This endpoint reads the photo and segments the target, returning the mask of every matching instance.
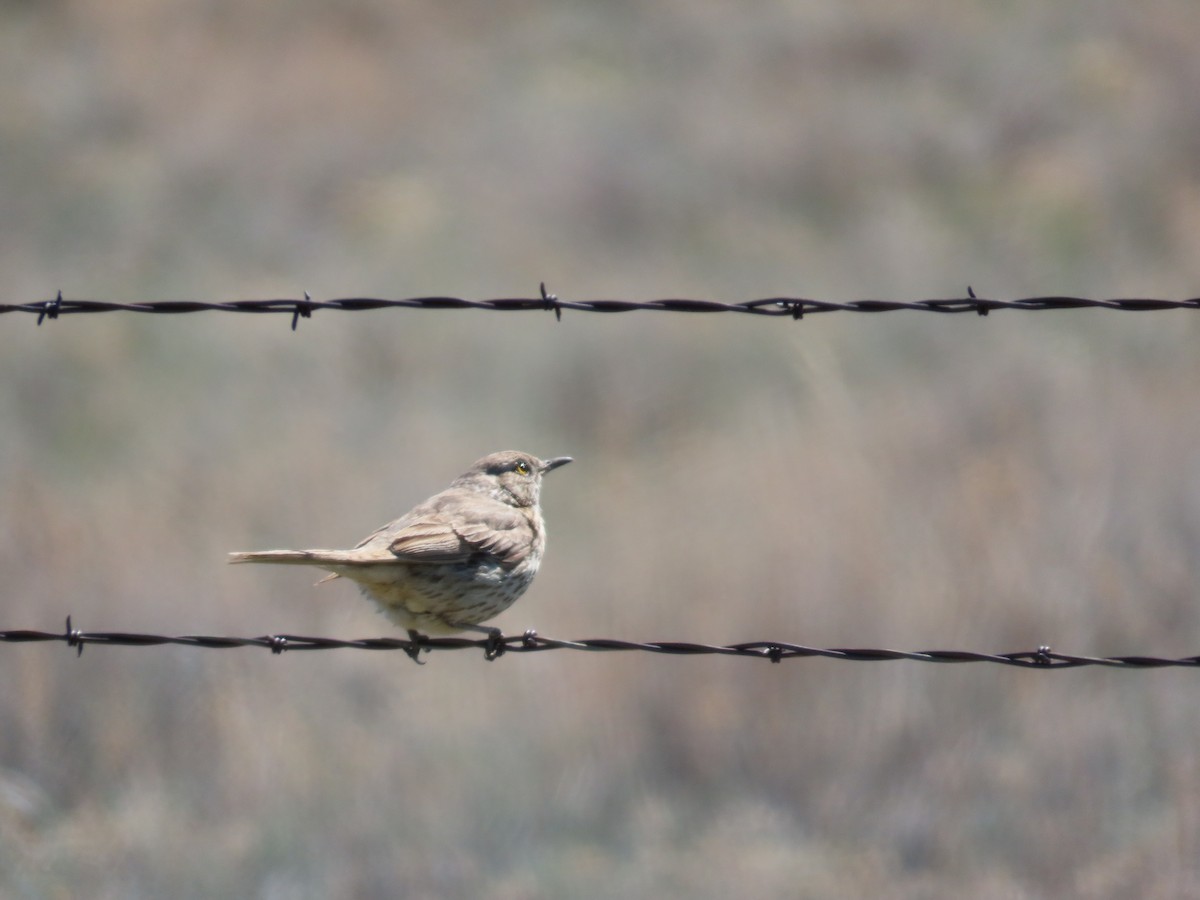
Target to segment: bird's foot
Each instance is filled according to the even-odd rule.
[[[485,644],[485,659],[490,662],[504,653],[507,648],[503,640],[503,632],[498,628],[487,628],[487,638]]]
[[[465,631],[485,635],[486,639],[484,643],[485,659],[491,661],[504,653],[506,649],[502,631],[496,627],[450,622],[445,623],[454,630]]]
[[[412,629],[408,629],[409,645],[404,651],[413,661],[419,665],[426,664],[418,658],[426,640],[426,637],[417,631]]]

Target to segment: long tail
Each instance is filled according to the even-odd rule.
[[[229,554],[229,563],[257,563],[324,566],[354,564],[353,551],[337,550],[269,550],[267,551],[237,552]]]

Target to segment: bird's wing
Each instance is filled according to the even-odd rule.
[[[400,530],[391,533],[387,549],[396,558],[404,562],[423,563],[446,563],[465,562],[475,550],[458,532],[453,521],[447,517],[436,513],[431,515],[410,518]]]
[[[527,557],[533,537],[532,527],[527,517],[520,510],[506,509],[504,515],[490,516],[485,519],[459,525],[456,530],[463,541],[477,552],[482,552],[494,558],[503,568],[512,568]]]
[[[532,537],[529,521],[521,511],[498,503],[465,503],[452,504],[427,503],[377,530],[357,545],[355,551],[362,551],[362,563],[402,561],[412,563],[447,563],[466,562],[481,553],[494,557],[499,564],[508,567],[519,562]]]
[[[413,563],[445,563],[466,562],[482,553],[495,558],[500,565],[508,567],[517,564],[530,539],[528,520],[517,510],[502,507],[482,515],[471,516],[435,514],[412,519],[394,535],[388,548],[397,559]]]

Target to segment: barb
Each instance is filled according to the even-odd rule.
[[[313,306],[309,292],[305,291],[303,300],[296,303],[293,312],[291,323],[291,331],[296,331],[299,319],[303,318],[307,319],[311,318],[312,310]]]
[[[834,312],[882,313],[902,310],[950,314],[971,312],[984,317],[994,310],[1042,311],[1086,308],[1129,311],[1200,310],[1200,298],[1173,300],[1145,298],[1093,299],[1065,296],[1050,296],[1008,300],[981,298],[968,286],[968,297],[906,301],[868,299],[840,302],[788,297],[775,297],[737,302],[696,299],[662,299],[638,301],[616,299],[564,300],[546,290],[544,282],[537,297],[473,300],[442,296],[400,299],[346,298],[316,301],[306,291],[302,299],[270,299],[218,302],[161,300],[129,303],[63,298],[60,291],[55,299],[21,304],[0,304],[0,314],[22,312],[37,315],[37,324],[69,314],[112,312],[118,311],[157,314],[177,314],[207,311],[290,315],[293,331],[301,318],[309,319],[315,310],[362,311],[384,309],[472,309],[505,312],[533,311],[552,312],[560,320],[564,310],[599,313],[642,311],[700,313],[727,312],[801,320],[805,315]]]
[[[1098,666],[1130,670],[1176,667],[1200,668],[1200,656],[1173,659],[1144,656],[1091,657],[1058,653],[1043,645],[1035,650],[992,654],[955,650],[908,651],[858,648],[818,648],[778,641],[757,641],[724,645],[713,645],[668,641],[635,642],[603,638],[575,640],[558,640],[540,636],[532,630],[519,635],[482,638],[442,637],[341,639],[285,634],[245,637],[194,635],[170,636],[122,632],[84,632],[73,627],[70,616],[62,633],[27,630],[0,631],[0,643],[61,642],[81,653],[85,645],[136,646],[183,645],[208,649],[259,647],[278,654],[288,651],[343,649],[372,650],[398,650],[417,660],[419,652],[480,649],[488,660],[510,653],[536,652],[559,649],[598,652],[644,652],[681,656],[716,655],[745,657],[778,663],[784,660],[816,657],[859,662],[874,662],[904,660],[937,663],[989,663],[1042,670]]]

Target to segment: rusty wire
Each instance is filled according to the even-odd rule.
[[[183,645],[208,649],[260,647],[277,654],[289,651],[344,649],[371,650],[400,650],[416,661],[420,652],[481,649],[488,660],[507,654],[560,649],[599,652],[644,652],[681,656],[714,655],[746,657],[778,663],[784,660],[816,657],[859,662],[907,660],[937,663],[990,663],[1043,670],[1098,666],[1130,670],[1176,667],[1200,668],[1200,656],[1171,659],[1146,656],[1093,657],[1061,654],[1044,645],[1035,650],[993,654],[954,650],[909,651],[856,648],[817,648],[777,641],[756,641],[724,645],[713,645],[668,641],[635,642],[603,638],[576,640],[558,640],[544,637],[531,630],[519,635],[479,638],[417,636],[411,639],[381,637],[352,640],[282,634],[248,637],[196,635],[169,636],[121,632],[87,632],[74,628],[70,616],[62,633],[25,630],[0,631],[0,643],[61,642],[81,653],[85,645],[136,646]]]
[[[290,315],[293,331],[300,320],[319,310],[359,311],[400,308],[433,310],[474,309],[506,312],[525,311],[549,311],[560,319],[564,310],[603,313],[646,311],[701,313],[732,312],[761,316],[800,319],[806,315],[841,311],[871,313],[905,310],[944,313],[975,313],[984,317],[994,310],[1055,310],[1089,308],[1127,311],[1200,310],[1200,298],[1173,300],[1145,298],[1094,299],[1066,296],[1048,296],[1006,300],[980,298],[968,287],[968,297],[908,301],[864,299],[840,302],[791,297],[774,297],[736,302],[695,299],[660,299],[641,301],[614,299],[564,300],[547,291],[542,283],[539,297],[472,300],[446,296],[417,297],[404,299],[350,298],[315,300],[306,292],[302,299],[255,299],[220,302],[155,300],[138,302],[118,302],[64,298],[60,291],[54,299],[16,304],[0,304],[0,313],[22,312],[37,315],[37,324],[69,314],[119,311],[162,314],[177,314],[207,311]]]

